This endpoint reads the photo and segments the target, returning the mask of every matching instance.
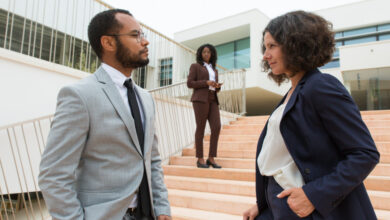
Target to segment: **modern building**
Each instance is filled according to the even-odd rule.
[[[60,87],[86,76],[94,71],[99,66],[100,62],[88,43],[87,27],[92,17],[99,12],[113,7],[102,1],[98,0],[84,0],[80,1],[66,0],[1,0],[0,5],[0,65],[1,69],[0,80],[1,91],[0,96],[2,109],[1,111],[0,126],[47,115],[54,112],[56,96]],[[194,51],[178,43],[149,27],[141,23],[144,32],[149,42],[149,65],[138,69],[133,73],[133,77],[137,84],[147,89],[152,89],[180,82],[186,79],[190,65],[195,59]],[[26,102],[14,102],[23,98]],[[26,105],[30,106],[27,110]]]
[[[390,2],[386,0],[364,0],[358,2],[313,12],[333,23],[337,48],[333,56],[333,60],[321,68],[323,72],[331,73],[344,83],[361,110],[367,110],[390,109],[390,61],[389,57],[390,51],[390,15],[387,11],[390,7]],[[230,69],[238,69],[243,68],[247,69],[246,86],[247,115],[269,114],[289,87],[288,83],[279,87],[261,70],[260,63],[262,59],[261,47],[262,37],[262,31],[271,19],[256,9],[252,10],[194,27],[175,33],[174,39],[195,50],[203,43],[210,43],[216,46],[218,54],[218,64]]]

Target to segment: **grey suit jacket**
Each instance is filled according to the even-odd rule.
[[[154,216],[165,215],[170,215],[170,209],[166,187],[163,181],[163,177],[155,130],[155,108],[153,100],[149,93],[136,85],[135,89],[141,102],[144,115],[144,129],[145,133],[144,152],[143,155],[139,144],[133,119],[126,107],[109,75],[101,67],[92,75],[85,78],[73,85],[67,86],[61,89],[58,96],[57,108],[40,165],[39,184],[50,213],[54,219],[121,220],[141,182],[144,168],[145,166],[150,191]]]

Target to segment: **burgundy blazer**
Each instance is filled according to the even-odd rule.
[[[209,75],[208,71],[206,67],[202,65],[197,63],[193,63],[190,68],[187,83],[188,88],[193,88],[193,93],[191,99],[192,102],[202,102],[207,103],[208,101],[208,97],[209,85],[208,87],[207,82],[209,79]],[[214,70],[215,74],[216,82],[218,82],[218,72],[215,68]],[[217,94],[216,95],[217,104],[219,104]],[[220,89],[216,89],[217,93]]]

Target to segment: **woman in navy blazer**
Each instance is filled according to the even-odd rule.
[[[321,17],[314,14],[301,11],[294,11],[278,17],[270,21],[263,33],[263,67],[279,85],[286,80],[290,80],[292,87],[279,104],[277,108],[285,104],[278,127],[288,153],[279,157],[291,157],[303,182],[302,187],[282,188],[273,176],[262,175],[262,170],[257,166],[263,162],[256,160],[256,190],[257,204],[242,214],[244,219],[302,219],[363,220],[377,219],[363,182],[379,161],[379,153],[354,101],[343,85],[332,75],[321,73],[317,68],[324,65],[331,59],[334,49],[334,35],[331,29],[332,25]],[[268,121],[258,141],[257,158],[266,147],[263,142],[271,132],[267,132],[270,121]],[[273,148],[267,148],[272,152]]]

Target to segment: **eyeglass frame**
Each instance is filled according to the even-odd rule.
[[[105,34],[105,36],[116,36],[114,37],[121,36],[128,36],[136,38],[137,42],[140,43],[144,38],[145,40],[147,36],[146,35],[143,31],[142,31],[135,30],[130,33],[118,34]]]

